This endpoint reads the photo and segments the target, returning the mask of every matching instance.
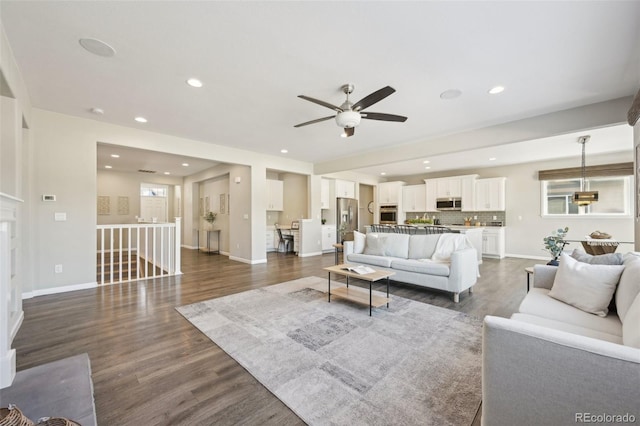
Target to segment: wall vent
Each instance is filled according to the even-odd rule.
[[[158,172],[151,170],[139,169],[138,172],[142,173],[146,173],[153,174]]]

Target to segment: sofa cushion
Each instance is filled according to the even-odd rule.
[[[362,254],[364,250],[366,239],[366,235],[357,231],[354,231],[354,241],[353,252],[357,254]]]
[[[438,240],[440,236],[437,234],[431,234],[429,235],[411,235],[409,241],[408,259],[430,259],[434,253]]]
[[[640,349],[640,293],[639,293],[627,311],[625,320],[623,324],[623,332],[622,337],[624,345],[625,345]]]
[[[583,311],[565,303],[548,296],[549,290],[541,288],[533,288],[524,299],[519,308],[520,313],[533,315],[563,322],[614,335],[622,336],[622,324],[617,315],[611,314],[605,317],[597,316]]]
[[[447,277],[450,275],[450,265],[447,263],[436,262],[428,260],[402,259],[392,261],[391,268],[404,271]]]
[[[347,255],[347,260],[351,263],[360,263],[390,268],[391,264],[394,259],[390,257],[362,254],[354,254],[356,253]]]
[[[365,247],[363,252],[364,254],[381,256],[389,256],[401,258],[407,258],[408,256],[409,234],[375,233],[367,233],[366,238]]]
[[[562,254],[559,266],[549,296],[585,311],[603,317],[608,314],[608,306],[612,299],[621,275],[624,269],[624,265],[594,265],[580,262],[568,255]]]
[[[623,265],[623,255],[620,253],[610,253],[599,255],[592,255],[578,249],[573,249],[575,250],[571,253],[571,257],[581,262],[592,264],[609,265]]]
[[[575,334],[607,341],[618,344],[623,344],[623,339],[620,335],[615,335],[604,332],[591,329],[559,321],[528,314],[516,313],[511,316],[511,319],[550,328]]]
[[[622,322],[625,323],[627,312],[634,301],[636,297],[636,295],[640,293],[640,257],[631,253],[627,253],[624,257],[625,270],[622,274],[615,294],[616,308]]]

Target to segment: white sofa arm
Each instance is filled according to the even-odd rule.
[[[354,241],[344,241],[343,244],[343,262],[345,263],[349,263],[347,258],[349,254],[353,254],[354,252]]]
[[[640,420],[640,387],[638,383],[640,376],[640,350],[633,348],[518,321],[488,316],[484,318],[482,361],[482,425],[565,425],[581,423],[587,415],[628,415]]]
[[[456,293],[458,293],[471,287],[477,282],[479,269],[478,268],[478,263],[477,252],[475,248],[466,248],[452,252],[451,257],[449,281],[447,290]]]
[[[555,277],[558,267],[554,266],[544,265],[535,265],[534,268],[533,283],[533,287],[540,288],[551,289],[553,285]]]

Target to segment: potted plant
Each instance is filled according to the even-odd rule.
[[[215,222],[217,215],[216,213],[210,211],[203,216],[203,218],[208,224],[208,226],[207,226],[209,230],[213,229],[213,223]]]
[[[547,236],[543,239],[545,248],[552,256],[552,260],[546,264],[549,265],[558,266],[558,259],[564,248],[568,243],[565,239],[567,232],[568,234],[569,227],[561,228],[553,231],[551,235]]]

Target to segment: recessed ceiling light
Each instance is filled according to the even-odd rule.
[[[348,137],[347,136],[346,132],[344,132],[340,134],[340,137],[344,138]]]
[[[460,96],[463,93],[458,89],[450,89],[441,93],[440,96],[441,99],[446,100],[454,99]]]
[[[496,86],[492,88],[487,92],[490,94],[498,94],[504,91],[506,89],[502,86]]]
[[[288,150],[286,149],[282,149],[280,152],[284,154],[288,153]]]
[[[193,78],[189,78],[186,82],[189,86],[197,88],[201,88],[203,85],[203,84],[199,79]]]
[[[164,175],[169,175],[172,173],[168,172],[164,172]]]
[[[489,161],[495,161],[496,159],[496,157],[491,157],[490,156]]]
[[[383,175],[386,175],[386,172],[382,172],[379,174]]]
[[[99,115],[103,115],[104,114],[104,110],[100,108],[96,107],[95,107],[90,110],[93,114]]]
[[[423,164],[428,164],[431,162],[429,160],[425,160],[424,159]]]
[[[147,123],[147,119],[143,117],[142,117],[138,116],[140,117],[135,117],[134,121],[141,123]]]
[[[83,38],[79,40],[80,45],[86,50],[96,55],[104,57],[110,57],[114,56],[116,52],[115,49],[106,43],[100,40],[91,38]]]
[[[189,166],[189,163],[182,163],[182,166],[187,167]]]
[[[113,158],[118,158],[121,156],[117,154],[111,154],[110,156]]]
[[[108,169],[112,169],[112,166],[108,165],[105,165],[105,168]]]
[[[427,170],[432,168],[430,166],[426,166],[425,169],[427,169]]]

